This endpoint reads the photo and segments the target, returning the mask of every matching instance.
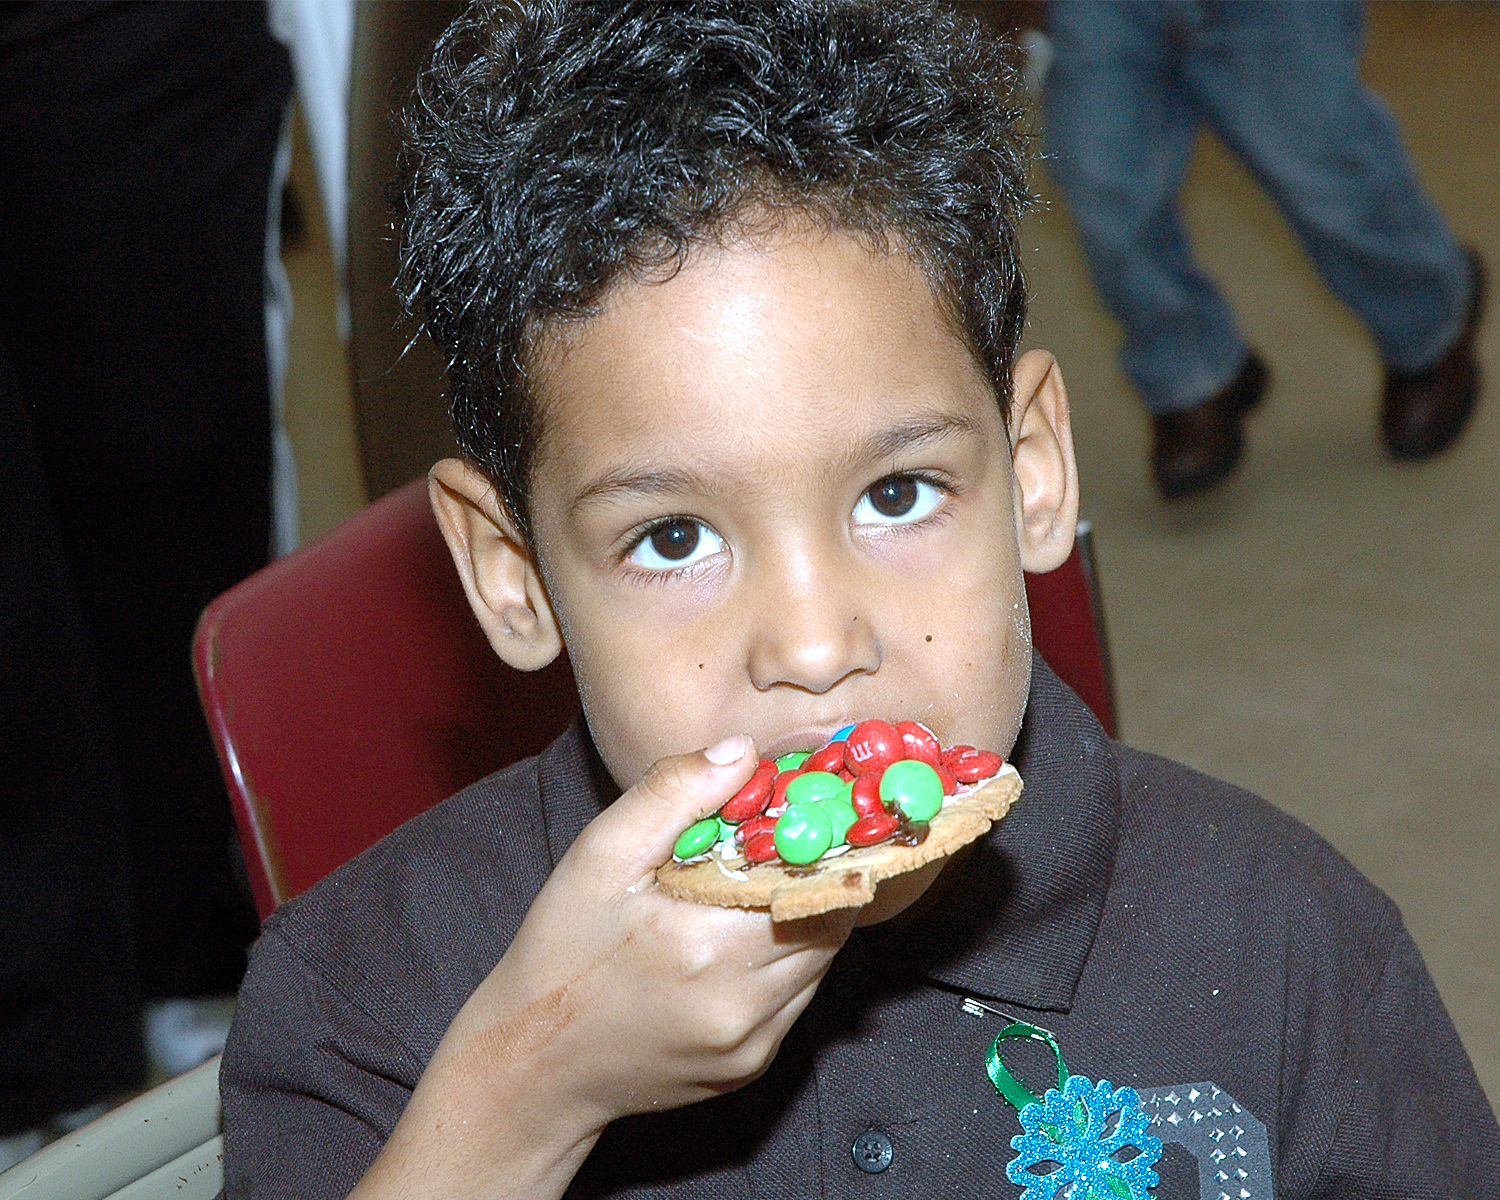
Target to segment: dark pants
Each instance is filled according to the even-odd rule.
[[[1153,413],[1192,409],[1229,384],[1249,352],[1224,296],[1194,260],[1177,197],[1201,126],[1210,126],[1268,189],[1327,284],[1369,329],[1385,365],[1405,373],[1426,370],[1453,344],[1466,318],[1471,283],[1468,259],[1440,213],[1423,191],[1390,112],[1358,78],[1364,7],[1346,2],[1221,3],[1198,0],[1115,2],[1064,0],[1047,8],[1055,55],[1046,86],[1046,125],[1052,174],[1068,201],[1100,295],[1125,328],[1120,364]]]
[[[132,1033],[118,1056],[102,1048],[101,1036],[124,1037],[109,1002],[135,1016],[136,997],[234,990],[257,923],[233,870],[230,810],[193,688],[188,648],[197,615],[210,599],[266,562],[270,537],[270,421],[264,319],[264,259],[269,179],[291,81],[286,50],[268,36],[264,4],[24,4],[0,10],[0,345],[12,369],[2,487],[7,569],[0,581],[0,725],[6,732],[0,791],[0,1131],[24,1122],[37,1053],[96,1059],[106,1083],[130,1082],[139,1066]],[[133,894],[132,936],[120,926]]]

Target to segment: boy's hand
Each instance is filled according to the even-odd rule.
[[[670,898],[656,887],[654,874],[684,827],[721,806],[749,777],[757,762],[750,739],[736,736],[702,752],[663,760],[586,828],[538,894],[511,947],[452,1023],[380,1158],[355,1194],[387,1194],[381,1185],[417,1180],[429,1194],[438,1180],[476,1195],[560,1195],[607,1122],[629,1113],[681,1106],[738,1087],[763,1073],[852,928],[857,909],[774,927],[767,914],[692,904]]]
[[[721,806],[748,779],[757,762],[750,739],[735,737],[706,751],[664,760],[586,828],[539,894],[509,951],[454,1024],[477,1039],[472,1051],[488,1062],[505,1063],[521,1058],[554,1072],[567,1106],[599,1127],[626,1113],[681,1106],[750,1081],[765,1069],[852,926],[852,913],[844,920],[776,929],[764,914],[681,903],[660,892],[653,879],[683,828]]]

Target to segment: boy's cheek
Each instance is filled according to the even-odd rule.
[[[929,695],[937,698],[925,715],[912,704],[896,713],[929,725],[944,745],[972,744],[1008,755],[1016,738],[1029,692],[1031,668],[1031,647],[1028,615],[1024,603],[1017,608],[1010,605],[986,609],[984,622],[971,621],[946,627],[922,637],[932,636],[935,644],[946,637],[951,643],[944,653],[936,654],[923,672]]]
[[[1013,555],[1000,545],[988,559],[977,556],[968,559],[969,570],[948,571],[947,586],[940,594],[926,593],[909,609],[900,652],[916,664],[903,674],[923,679],[928,697],[936,700],[928,721],[910,704],[903,714],[928,724],[945,744],[967,743],[1007,753],[1014,742],[1029,691],[1031,668],[1031,634],[1023,578]]]
[[[694,750],[711,743],[692,741],[693,732],[686,718],[697,709],[696,695],[684,675],[685,638],[650,632],[642,621],[601,607],[570,611],[564,606],[560,622],[590,733],[610,774],[623,789],[635,784],[653,763],[668,754]]]

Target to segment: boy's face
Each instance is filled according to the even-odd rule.
[[[598,315],[557,335],[536,364],[543,425],[533,476],[534,537],[525,599],[504,607],[501,575],[517,573],[518,540],[506,531],[474,559],[479,605],[501,655],[520,666],[532,660],[506,653],[506,639],[530,636],[535,650],[555,627],[567,646],[597,747],[617,783],[628,788],[655,760],[748,732],[765,756],[815,747],[841,726],[869,717],[923,721],[946,744],[962,742],[1009,752],[1018,729],[1028,688],[1031,650],[1021,567],[1055,567],[1070,548],[1076,493],[1064,397],[1050,357],[1023,357],[1009,431],[989,382],[942,314],[924,276],[904,255],[873,253],[853,236],[795,229],[697,250],[669,281],[617,284]],[[491,497],[476,503],[507,531]],[[485,566],[509,547],[508,567]]]

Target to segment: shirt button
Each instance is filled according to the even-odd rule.
[[[872,1174],[882,1172],[890,1166],[893,1156],[893,1144],[886,1134],[876,1129],[869,1129],[854,1140],[852,1151],[855,1164],[860,1170]]]

